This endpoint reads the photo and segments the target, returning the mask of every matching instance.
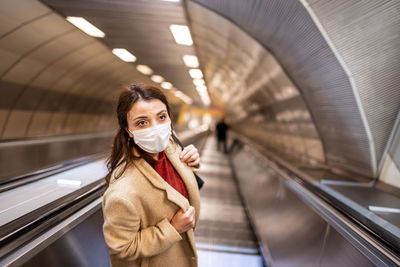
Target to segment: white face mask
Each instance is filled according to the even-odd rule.
[[[163,151],[167,147],[169,139],[171,135],[171,122],[161,124],[141,130],[130,131],[133,135],[134,141],[137,145],[145,151],[149,153],[157,153]]]

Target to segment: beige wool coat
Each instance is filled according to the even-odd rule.
[[[167,147],[164,151],[166,156],[184,181],[189,195],[189,200],[182,195],[172,187],[143,159],[134,161],[118,179],[111,177],[109,186],[104,194],[102,206],[104,219],[103,232],[109,251],[111,262],[114,267],[136,266],[145,267],[188,267],[197,266],[197,257],[193,229],[180,235],[170,223],[174,215],[181,209],[185,211],[192,205],[195,209],[196,224],[198,220],[200,208],[200,199],[198,187],[191,168],[179,160],[181,149],[171,138]]]

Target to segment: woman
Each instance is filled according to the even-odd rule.
[[[105,240],[108,246],[111,260],[113,266],[184,266],[197,266],[197,256],[194,239],[193,230],[199,216],[199,192],[192,168],[199,167],[200,158],[196,148],[192,145],[185,147],[182,152],[180,147],[173,141],[170,116],[170,111],[166,98],[160,90],[150,85],[137,84],[122,92],[119,98],[117,113],[120,128],[114,140],[113,149],[108,162],[109,173],[106,178],[108,188],[104,194],[103,201],[103,209],[104,221],[103,229]]]

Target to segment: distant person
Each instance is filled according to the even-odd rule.
[[[219,151],[223,150],[221,149],[221,145],[223,149],[224,154],[228,152],[227,147],[227,139],[226,141],[228,126],[225,122],[223,117],[217,124],[216,126],[218,143],[217,146],[217,147]]]
[[[193,145],[186,146],[182,151],[171,136],[172,128],[170,116],[171,112],[166,98],[159,88],[144,84],[134,84],[120,94],[117,107],[117,115],[119,127],[107,165],[109,172],[106,177],[107,187],[103,197],[103,214],[104,218],[103,233],[109,252],[112,266],[144,266],[151,267],[166,266],[197,267],[197,255],[193,230],[199,217],[200,205],[199,189],[191,167],[198,167],[200,160],[199,154]]]

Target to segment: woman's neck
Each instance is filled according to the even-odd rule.
[[[158,153],[150,154],[151,155],[153,159],[158,160],[159,158],[159,151]]]

